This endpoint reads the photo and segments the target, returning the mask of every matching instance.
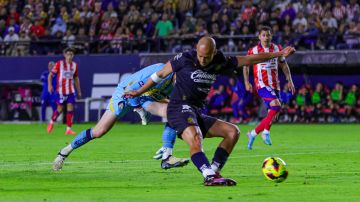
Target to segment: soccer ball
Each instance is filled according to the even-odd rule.
[[[278,183],[282,182],[286,179],[288,175],[288,171],[286,165],[286,164],[281,158],[277,157],[269,157],[265,159],[262,166],[262,171],[266,179]]]

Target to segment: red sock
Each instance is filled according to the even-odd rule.
[[[54,121],[54,123],[57,119],[59,115],[59,113],[56,109],[53,113],[52,117],[52,121]]]
[[[66,119],[66,123],[68,127],[71,127],[72,126],[73,118],[73,112],[67,112]]]
[[[265,129],[269,130],[270,129],[273,118],[276,116],[277,112],[277,111],[270,109],[266,117],[264,117],[260,123],[259,123],[255,129],[255,131],[257,134],[264,130]]]
[[[267,122],[265,124],[264,129],[269,130],[270,130],[270,129],[272,122],[272,121],[278,112],[279,111],[277,111],[270,109],[270,111],[269,111],[267,116],[268,118]]]

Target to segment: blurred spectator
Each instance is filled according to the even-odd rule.
[[[12,56],[16,56],[17,55],[16,42],[20,41],[19,40],[19,38],[18,34],[16,34],[13,27],[9,27],[8,31],[10,32],[5,36],[4,41],[6,45],[6,55]]]
[[[29,54],[29,50],[31,38],[29,36],[25,31],[21,31],[19,35],[19,41],[17,45],[18,56],[25,56]]]
[[[51,33],[52,35],[56,35],[57,33],[57,32],[61,31],[59,32],[65,33],[66,31],[66,23],[61,19],[63,18],[60,17],[56,18],[55,24],[52,26]]]

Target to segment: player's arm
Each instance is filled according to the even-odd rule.
[[[47,80],[48,78],[48,92],[51,93],[53,92],[52,80],[54,76],[54,73],[50,72],[49,73]]]
[[[170,62],[167,62],[162,69],[152,74],[151,76],[141,88],[137,90],[131,90],[127,92],[125,92],[125,96],[130,98],[139,96],[158,83],[159,83],[167,76],[171,73],[173,72],[172,69]]]
[[[295,51],[296,50],[292,47],[287,47],[281,51],[277,52],[273,52],[256,54],[244,56],[237,56],[238,66],[250,65],[267,61],[267,60],[278,57],[286,57],[294,53]]]
[[[279,60],[279,65],[285,75],[286,79],[287,80],[289,89],[293,95],[295,92],[295,87],[293,83],[291,74],[290,69],[286,61],[283,59],[284,60]]]
[[[75,87],[77,91],[77,96],[79,100],[81,97],[82,97],[80,85],[80,81],[78,76],[76,76],[75,78],[74,76],[74,81]]]
[[[244,83],[246,91],[252,92],[252,86],[249,80],[249,70],[250,66],[243,66],[243,73]]]

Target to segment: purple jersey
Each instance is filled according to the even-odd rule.
[[[170,62],[173,70],[176,74],[176,81],[175,86],[170,98],[170,102],[185,103],[199,107],[203,105],[212,85],[215,81],[217,76],[221,74],[229,75],[234,74],[238,65],[237,58],[235,57],[225,57],[221,51],[217,51],[216,55],[214,57],[212,62],[208,65],[204,67],[201,67],[197,59],[197,55],[195,50],[182,53],[175,56]]]

